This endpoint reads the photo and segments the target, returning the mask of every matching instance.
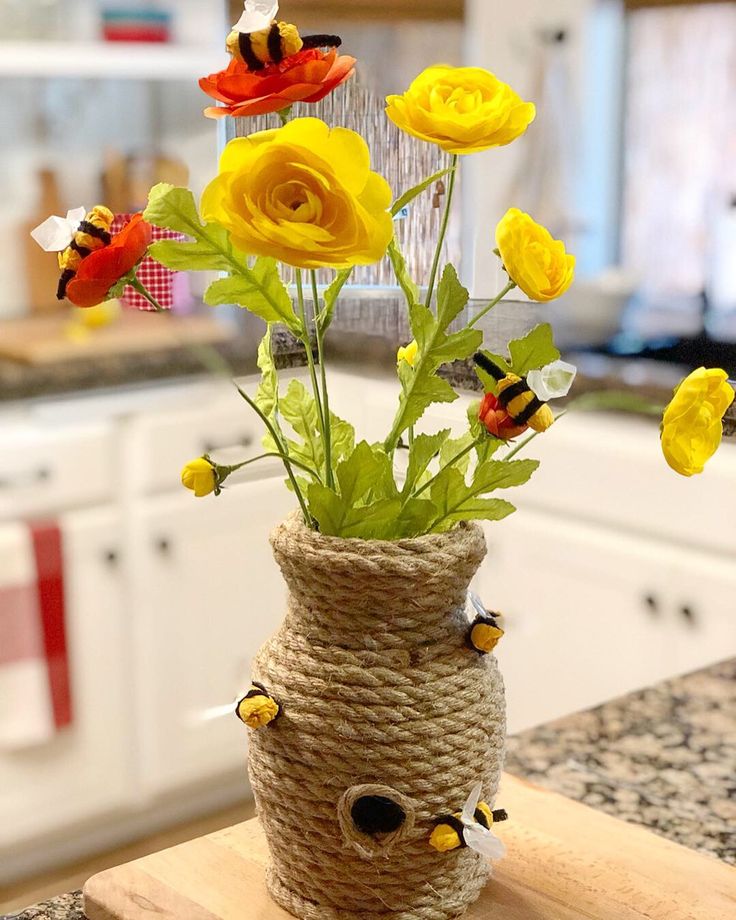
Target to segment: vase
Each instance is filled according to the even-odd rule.
[[[266,882],[273,899],[295,917],[308,920],[444,920],[460,916],[479,895],[490,870],[486,859],[466,846],[440,853],[428,843],[439,816],[460,811],[474,785],[482,781],[482,798],[490,805],[496,796],[504,752],[505,716],[503,684],[494,655],[482,655],[468,643],[469,624],[465,609],[468,586],[487,550],[480,526],[462,522],[450,532],[393,542],[326,537],[308,529],[296,514],[274,531],[270,541],[289,590],[288,611],[280,629],[260,650],[253,663],[253,679],[279,706],[278,718],[249,734],[249,776],[271,856]]]

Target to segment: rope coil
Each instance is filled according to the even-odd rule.
[[[249,736],[249,771],[258,811],[272,853],[267,885],[276,902],[301,920],[448,920],[461,915],[478,896],[488,875],[488,863],[470,848],[440,854],[427,843],[438,815],[457,810],[480,779],[485,801],[493,803],[502,766],[505,728],[503,684],[493,655],[479,656],[466,647],[468,623],[464,610],[467,587],[485,554],[484,534],[476,524],[461,524],[449,533],[393,542],[328,538],[307,529],[296,514],[275,530],[270,540],[290,592],[287,615],[277,634],[262,647],[253,664],[253,679],[262,683],[284,705],[281,717]],[[368,834],[355,825],[358,813],[365,829],[389,821],[382,833]],[[370,817],[372,802],[385,813]]]

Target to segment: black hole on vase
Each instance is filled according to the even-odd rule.
[[[399,829],[406,819],[405,811],[395,802],[387,797],[375,795],[377,796],[364,796],[356,800],[351,809],[351,816],[356,828],[363,834],[372,835],[390,833]]]

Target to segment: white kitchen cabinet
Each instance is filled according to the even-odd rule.
[[[3,849],[9,853],[25,841],[102,815],[128,803],[132,795],[132,745],[129,691],[131,675],[124,603],[120,518],[113,509],[103,508],[66,513],[59,517],[63,538],[67,640],[71,674],[73,722],[46,743],[24,749],[0,752],[0,866],[3,862]]]
[[[238,692],[249,685],[251,659],[264,640],[274,632],[284,614],[286,591],[268,542],[269,531],[290,512],[296,503],[274,466],[274,475],[229,487],[219,496],[199,500],[183,490],[137,502],[130,535],[135,554],[132,612],[134,623],[137,670],[137,726],[141,747],[141,779],[146,793],[153,795],[203,780],[212,781],[219,775],[245,767],[246,731],[233,715],[204,720],[207,710],[232,702]]]
[[[501,523],[485,525],[489,551],[475,584],[488,608],[504,613],[505,635],[496,652],[506,681],[510,732],[515,732],[591,706],[641,687],[736,654],[736,618],[729,614],[736,589],[736,566],[655,541],[617,533],[600,527],[566,521],[554,516],[523,510]]]

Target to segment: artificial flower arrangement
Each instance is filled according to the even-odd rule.
[[[576,370],[561,360],[549,324],[541,324],[498,355],[484,349],[478,322],[516,287],[538,303],[561,297],[573,282],[575,258],[532,217],[512,207],[495,228],[495,251],[509,279],[499,294],[468,318],[468,294],[452,264],[440,265],[461,158],[518,140],[534,120],[535,108],[487,70],[434,65],[420,75],[403,94],[387,97],[386,115],[400,130],[451,154],[449,166],[409,190],[394,191],[371,167],[371,152],[359,133],[309,117],[290,118],[293,102],[315,103],[351,76],[355,60],[337,53],[338,36],[301,36],[296,26],[278,20],[276,3],[247,0],[243,16],[226,40],[232,59],[227,69],[200,82],[221,105],[205,113],[214,117],[278,113],[280,126],[229,142],[198,205],[189,189],[163,184],[152,188],[146,210],[113,235],[111,213],[104,207],[50,219],[34,233],[45,249],[60,251],[60,294],[82,308],[99,304],[130,286],[157,310],[160,305],[138,276],[143,259],[153,259],[170,270],[216,271],[221,275],[204,293],[207,305],[237,304],[262,318],[268,327],[257,354],[262,379],[255,394],[236,388],[264,425],[264,455],[280,457],[298,509],[270,538],[291,595],[285,623],[253,660],[251,686],[236,700],[235,713],[249,728],[249,776],[273,860],[266,881],[275,900],[297,917],[336,920],[420,917],[443,920],[459,916],[478,895],[503,847],[492,828],[507,815],[494,805],[503,758],[505,725],[503,685],[493,651],[503,634],[502,620],[473,596],[470,620],[466,613],[469,584],[486,552],[479,520],[499,521],[515,509],[499,492],[526,483],[539,463],[516,456],[556,420],[548,402],[569,392]],[[397,408],[382,442],[368,443],[332,411],[324,342],[353,268],[389,258],[406,303],[413,338],[397,351]],[[423,290],[409,273],[394,234],[394,218],[442,177],[449,191]],[[449,429],[423,434],[414,430],[431,404],[453,402],[459,396],[439,371],[445,364],[473,358],[485,394],[469,412],[466,433],[454,439]],[[272,350],[272,329],[280,324],[305,346],[309,385],[295,378],[282,390]],[[183,467],[182,482],[199,497],[221,493],[233,471],[260,458],[225,467],[206,454]],[[394,471],[398,446],[408,448],[408,468],[402,480]],[[186,238],[151,241],[155,227]],[[328,287],[318,285],[317,269],[335,272]]]

